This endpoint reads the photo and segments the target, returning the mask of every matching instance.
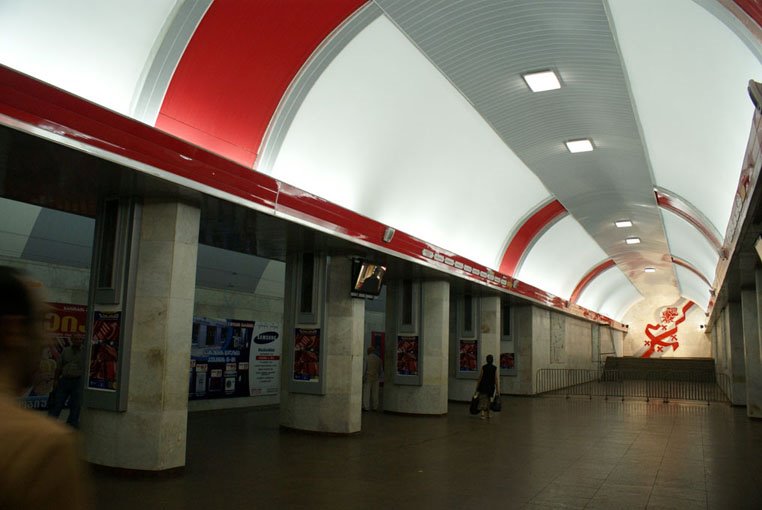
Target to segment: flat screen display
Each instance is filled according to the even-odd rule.
[[[360,260],[355,260],[353,264],[353,282],[352,295],[359,297],[375,297],[380,294],[384,280],[386,269],[384,266],[366,261]]]

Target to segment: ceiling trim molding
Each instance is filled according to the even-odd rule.
[[[722,237],[708,219],[694,206],[688,201],[676,193],[660,187],[655,187],[654,191],[657,203],[661,207],[669,211],[674,213],[697,229],[707,240],[716,251],[717,253],[722,254]]]
[[[572,293],[569,299],[570,303],[576,303],[584,290],[593,280],[612,267],[613,267],[617,264],[613,259],[609,258],[592,268],[579,282]]]
[[[538,207],[519,228],[509,243],[501,259],[499,267],[499,272],[512,276],[518,272],[526,256],[541,235],[555,223],[569,213],[557,199],[552,201]]]

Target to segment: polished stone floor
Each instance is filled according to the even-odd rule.
[[[99,510],[204,509],[482,509],[617,508],[762,509],[762,422],[747,419],[745,409],[719,404],[712,405],[552,398],[515,398],[503,399],[503,412],[486,422],[468,415],[467,405],[451,403],[447,418],[407,417],[377,413],[363,413],[363,432],[350,437],[328,437],[281,431],[277,424],[277,409],[230,411],[192,414],[189,420],[188,463],[184,474],[166,479],[126,479],[104,474],[94,475]]]

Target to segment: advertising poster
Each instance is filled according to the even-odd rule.
[[[250,396],[276,395],[279,393],[282,344],[279,324],[261,322],[254,326],[250,357]]]
[[[320,373],[319,359],[320,351],[320,329],[311,329],[295,328],[295,335],[293,379],[299,381],[308,381],[312,382],[319,381]]]
[[[463,340],[461,339],[459,343],[459,371],[467,373],[476,372],[479,370],[477,359],[478,355],[477,340]]]
[[[103,312],[95,311],[91,339],[92,348],[90,361],[88,386],[92,388],[112,391],[117,389],[117,367],[121,317],[121,312]]]
[[[81,305],[58,303],[47,303],[44,325],[45,341],[38,370],[34,377],[33,384],[25,393],[22,399],[22,403],[26,408],[41,409],[47,409],[48,396],[55,386],[55,374],[58,361],[64,348],[71,344],[72,337],[80,337],[84,343],[86,332],[87,306]]]
[[[512,370],[515,368],[515,353],[500,353],[500,367],[501,371]]]
[[[419,340],[418,336],[397,336],[397,374],[402,375],[418,375],[418,366]]]
[[[250,352],[255,325],[254,321],[230,319],[226,320],[195,317],[193,323],[189,383],[189,399],[207,399],[249,396],[251,383],[250,366]]]

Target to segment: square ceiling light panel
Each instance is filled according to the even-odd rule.
[[[592,151],[594,148],[590,139],[580,139],[576,140],[572,140],[565,142],[566,146],[570,153],[574,153],[587,152]]]
[[[551,70],[542,71],[524,74],[522,76],[532,92],[541,92],[551,90],[560,89],[561,85],[557,75]]]
[[[618,228],[627,228],[632,227],[632,222],[629,220],[618,220],[620,221],[615,221],[615,226]]]
[[[639,237],[629,237],[625,239],[625,241],[626,243],[631,245],[638,244],[642,241],[641,240]]]

